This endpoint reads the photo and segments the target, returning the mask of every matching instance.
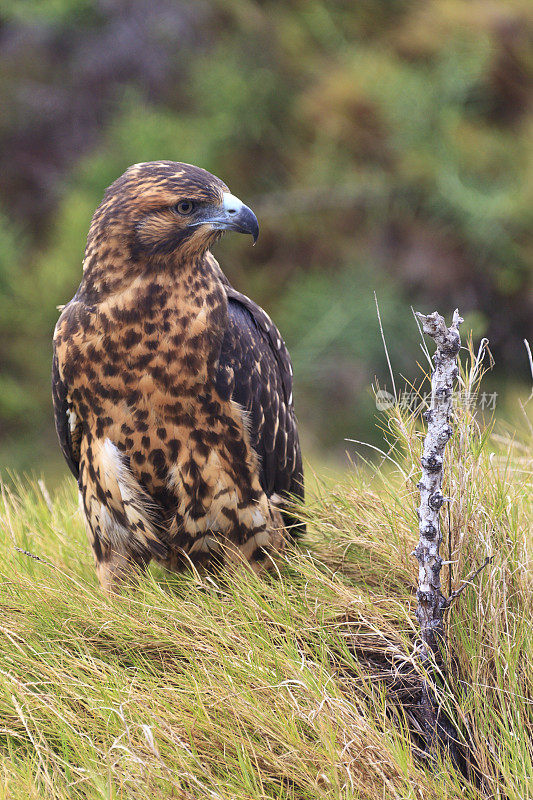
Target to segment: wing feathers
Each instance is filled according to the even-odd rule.
[[[78,479],[79,475],[80,443],[82,427],[70,403],[67,388],[61,377],[57,353],[54,353],[52,368],[52,388],[55,424],[62,452],[73,475]]]
[[[292,368],[288,352],[278,330],[265,312],[248,298],[227,285],[229,325],[221,348],[217,381],[217,390],[222,393],[226,392],[249,413],[251,442],[260,460],[260,478],[262,487],[269,497],[275,494],[290,495],[303,498],[303,481],[301,457],[296,423],[292,401]]]

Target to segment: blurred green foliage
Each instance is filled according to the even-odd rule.
[[[532,211],[530,82],[532,17],[529,1],[509,0],[495,4],[454,0],[277,1],[185,2],[134,0],[19,0],[2,6],[0,88],[6,100],[0,131],[2,170],[0,233],[0,457],[5,463],[27,467],[54,447],[49,394],[50,342],[58,305],[69,300],[79,282],[86,231],[105,188],[132,162],[160,159],[186,160],[215,172],[256,210],[262,229],[258,245],[253,251],[238,237],[224,239],[216,253],[233,283],[262,303],[278,323],[294,356],[297,410],[313,446],[343,448],[344,436],[368,437],[375,411],[369,387],[375,375],[384,383],[388,376],[375,308],[376,290],[393,365],[398,372],[415,375],[419,336],[409,306],[445,312],[458,305],[478,335],[489,335],[500,374],[529,376],[521,339],[531,334],[532,302]]]

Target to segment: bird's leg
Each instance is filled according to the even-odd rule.
[[[229,537],[224,540],[223,545],[224,560],[226,567],[230,570],[241,565],[246,565],[259,575],[273,570],[285,547],[287,535],[281,514],[277,508],[271,505],[268,509],[267,522],[258,529],[241,544],[235,544],[236,537]]]
[[[141,572],[145,571],[150,560],[150,555],[143,556],[139,554],[108,548],[100,548],[98,553],[93,547],[97,576],[101,586],[107,593],[115,593],[125,584],[134,582]]]

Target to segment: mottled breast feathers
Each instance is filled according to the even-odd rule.
[[[226,280],[224,286],[228,300],[228,325],[222,342],[216,377],[216,388],[222,397],[238,404],[242,410],[252,446],[258,457],[261,485],[267,496],[287,496],[303,499],[303,467],[297,425],[294,412],[292,387],[293,373],[290,356],[278,330],[268,315],[252,300],[234,289]],[[55,425],[63,455],[74,477],[78,479],[82,421],[77,418],[59,369],[58,354],[54,353],[52,368],[52,383]],[[281,510],[292,531],[303,531],[302,524],[296,525],[290,513]],[[70,303],[70,314],[75,315],[77,310]]]

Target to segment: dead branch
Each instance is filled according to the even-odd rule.
[[[420,712],[424,722],[426,746],[429,756],[438,743],[444,743],[454,759],[459,757],[457,750],[457,732],[439,709],[437,684],[444,675],[443,660],[445,641],[443,615],[448,603],[441,590],[441,575],[442,560],[439,551],[442,540],[440,521],[440,509],[445,499],[442,492],[442,481],[445,447],[453,432],[450,423],[452,408],[454,382],[458,374],[457,359],[461,343],[458,327],[463,320],[456,309],[453,316],[452,325],[448,328],[443,317],[436,312],[426,316],[417,312],[424,332],[435,340],[437,349],[433,357],[435,368],[431,377],[431,400],[429,409],[425,413],[427,428],[421,460],[422,474],[418,487],[420,491],[420,505],[418,509],[419,531],[419,542],[413,553],[418,560],[419,568],[416,615],[420,625],[420,659],[428,677],[423,683],[420,704]]]
[[[473,580],[480,574],[483,569],[493,561],[494,556],[487,556],[483,564],[471,573],[467,577],[456,590],[452,592],[446,600],[446,609],[450,607],[460,594],[465,590],[467,586],[471,585]]]
[[[451,327],[446,326],[444,318],[436,312],[427,316],[417,313],[422,322],[423,331],[435,340],[437,349],[433,359],[435,367],[431,380],[431,404],[425,415],[428,425],[421,458],[422,474],[418,487],[420,491],[420,505],[418,509],[419,529],[419,542],[414,552],[419,564],[418,599],[417,616],[421,628],[422,654],[427,657],[438,653],[443,635],[443,613],[447,603],[441,591],[440,575],[442,562],[439,552],[442,536],[440,524],[440,509],[444,501],[442,490],[442,474],[445,446],[452,434],[451,420],[453,384],[458,373],[457,358],[461,343],[458,327],[462,320],[456,308]]]

